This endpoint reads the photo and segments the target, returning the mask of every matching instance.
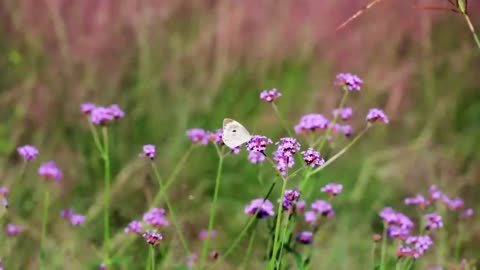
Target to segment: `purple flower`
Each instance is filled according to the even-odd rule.
[[[209,235],[210,235],[209,239],[210,238],[211,239],[215,238],[216,234],[217,233],[213,230],[210,231],[210,234],[208,232],[208,230],[201,230],[199,234],[199,239],[203,241],[207,239]]]
[[[325,162],[323,158],[322,159],[320,153],[312,148],[307,149],[309,150],[303,151],[301,153],[306,164],[307,165],[313,168],[318,166],[322,166]]]
[[[442,217],[439,215],[435,213],[429,213],[424,216],[426,220],[426,223],[425,228],[428,230],[435,229],[443,227]]]
[[[300,144],[295,138],[285,137],[279,140],[276,144],[278,146],[278,150],[276,151],[280,151],[282,155],[292,157],[299,149],[300,151]]]
[[[109,122],[114,120],[114,116],[112,112],[109,108],[101,107],[96,107],[91,111],[90,116],[90,121],[94,124],[101,125],[105,125]]]
[[[18,154],[22,156],[24,159],[28,161],[33,160],[37,157],[39,153],[38,149],[31,145],[25,145],[17,148],[17,150]]]
[[[313,239],[313,233],[309,231],[301,231],[297,236],[297,241],[303,244],[307,245],[312,243]]]
[[[273,158],[276,162],[276,169],[280,171],[282,175],[285,175],[287,171],[287,169],[293,167],[294,163],[295,164],[293,156],[289,156],[285,155],[282,151],[276,150],[273,154]]]
[[[358,76],[350,73],[340,73],[336,75],[336,79],[334,83],[334,85],[344,87],[348,90],[351,91],[355,90],[360,92],[363,81]]]
[[[255,163],[260,163],[264,161],[265,161],[265,155],[263,153],[254,151],[250,151],[248,155],[248,160],[252,163],[257,164]]]
[[[141,221],[133,220],[124,228],[124,232],[126,233],[130,233],[139,234],[141,233],[143,228],[143,224]]]
[[[467,209],[462,212],[462,216],[465,217],[472,217],[474,213],[474,210],[470,208],[468,209]]]
[[[38,174],[43,177],[47,180],[54,180],[59,181],[63,179],[63,173],[58,167],[55,161],[49,161],[44,163],[40,166],[38,170]]]
[[[441,199],[444,195],[438,188],[437,186],[433,185],[431,185],[429,189],[430,196],[432,201],[435,201]]]
[[[380,121],[386,124],[390,123],[389,122],[388,118],[385,113],[381,110],[376,108],[373,108],[369,110],[367,116],[366,115],[366,120],[369,122],[373,122]]]
[[[411,236],[406,239],[405,243],[412,249],[412,254],[411,252],[410,256],[417,259],[418,258],[424,254],[433,244],[433,242],[431,238],[427,235],[425,236]]]
[[[407,198],[403,202],[407,205],[415,205],[423,209],[424,209],[430,205],[430,201],[428,200],[423,196],[419,194],[418,193],[415,197]]]
[[[148,230],[142,235],[148,244],[155,246],[160,244],[160,242],[163,238],[163,236],[155,230]]]
[[[207,137],[208,141],[210,141],[214,143],[223,144],[223,129],[217,129],[214,133],[212,132],[207,132]]]
[[[327,193],[331,196],[335,196],[342,192],[343,188],[342,184],[330,183],[321,188],[321,192],[323,192]]]
[[[145,222],[155,227],[161,227],[169,225],[169,223],[165,216],[166,211],[162,208],[152,208],[151,210],[144,214],[143,219]]]
[[[324,200],[317,200],[311,204],[311,209],[318,213],[324,215],[322,216],[332,217],[334,214],[333,208],[332,208],[331,204]]]
[[[67,208],[69,209],[61,210],[60,212],[60,216],[67,219],[71,218],[71,217],[74,213],[72,208]]]
[[[242,147],[238,146],[234,148],[229,148],[231,153],[234,154],[239,154],[241,150],[241,148]]]
[[[332,113],[334,117],[336,116],[338,117],[339,115],[342,120],[347,120],[351,118],[353,113],[353,112],[352,108],[348,107],[344,108],[338,108],[333,110]]]
[[[350,137],[352,136],[354,132],[352,127],[349,125],[344,125],[342,126],[341,127],[341,131],[346,137]]]
[[[255,135],[247,142],[246,147],[248,151],[263,152],[265,151],[267,146],[273,143],[272,142],[268,137],[259,135]]]
[[[388,237],[396,239],[405,240],[409,235],[410,237],[410,229],[395,225],[389,225],[387,229],[387,233]]]
[[[85,220],[85,216],[80,214],[76,214],[72,215],[70,219],[70,223],[74,226],[79,226],[84,224]]]
[[[108,109],[112,115],[114,119],[124,118],[125,114],[120,107],[116,104],[113,104],[109,106]]]
[[[94,103],[90,102],[84,102],[86,103],[81,103],[81,105],[80,105],[82,113],[88,115],[96,108],[96,105]]]
[[[151,144],[148,144],[143,146],[143,152],[138,156],[145,156],[151,159],[151,160],[155,160],[154,159],[156,155],[156,146]]]
[[[273,102],[277,99],[283,95],[276,89],[274,88],[270,90],[263,90],[260,94],[260,99],[261,99],[267,102]]]
[[[296,205],[296,211],[298,212],[302,212],[304,210],[306,203],[304,200],[300,200],[302,201],[298,201]]]
[[[463,199],[462,199],[458,197],[453,199],[449,199],[445,194],[443,197],[442,195],[442,200],[447,207],[452,210],[456,210],[460,209],[464,207],[464,203]]]
[[[297,201],[300,196],[300,192],[296,190],[286,190],[284,194],[284,196],[282,204],[283,209],[290,212],[293,212],[293,209]]]
[[[99,268],[99,270],[107,270],[107,265],[104,263],[102,263]]]
[[[2,205],[6,208],[8,208],[8,197],[7,199],[8,193],[9,191],[7,187],[0,187],[0,196],[2,199]]]
[[[317,214],[313,211],[306,211],[304,214],[304,218],[306,223],[312,224],[316,222],[317,218]]]
[[[409,217],[401,213],[397,212],[390,207],[385,207],[379,214],[381,218],[382,218],[384,222],[390,225],[396,225],[402,227],[400,228],[410,229],[414,227],[414,224]]]
[[[299,122],[294,128],[296,134],[307,134],[322,129],[327,129],[329,124],[329,120],[327,118],[320,114],[307,114],[302,116]]]
[[[6,225],[5,232],[8,236],[16,236],[23,232],[23,228],[19,225],[15,225],[15,224],[10,223]]]
[[[193,269],[195,265],[195,261],[197,260],[197,254],[195,253],[193,253],[191,254],[187,256],[186,255],[187,266],[191,269]]]
[[[273,216],[275,214],[274,209],[274,205],[268,200],[263,201],[265,200],[262,198],[258,198],[260,199],[256,199],[252,200],[250,204],[245,207],[244,211],[246,214],[255,215],[257,212],[257,218],[265,218],[269,216]]]
[[[208,144],[208,132],[203,129],[197,128],[193,128],[195,129],[191,129],[187,130],[186,135],[190,138],[193,143],[199,143],[204,145]]]

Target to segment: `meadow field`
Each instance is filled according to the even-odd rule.
[[[334,1],[174,0],[2,0],[0,8],[0,270],[99,269],[103,270],[170,269],[357,270],[472,270],[480,267],[480,126],[480,0],[338,0]],[[230,140],[241,145],[230,149]]]

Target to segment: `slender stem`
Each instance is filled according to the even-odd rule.
[[[480,49],[480,40],[477,34],[476,33],[475,29],[468,15],[464,11],[463,13],[464,17],[472,34],[478,48]]]
[[[151,261],[151,267],[152,265],[151,269],[154,270],[155,270],[155,249],[154,245],[150,245]]]
[[[210,215],[208,227],[208,231],[207,235],[211,235],[211,232],[213,228],[214,220],[215,216],[218,197],[220,182],[221,175],[223,166],[223,156],[220,155],[219,158],[216,178],[213,198]],[[203,269],[207,255],[209,243],[210,241],[210,237],[207,237],[204,242],[200,264],[200,269]]]
[[[93,140],[94,138],[94,142],[99,152],[103,155],[104,151],[100,141],[99,136],[97,130],[93,124],[89,121],[88,120],[90,130],[92,134]]]
[[[287,133],[290,137],[293,137],[293,134],[290,129],[286,121],[285,120],[282,116],[278,108],[274,102],[272,102],[272,107],[274,111],[277,116],[277,117],[280,121],[283,127]]]
[[[374,241],[372,246],[371,255],[371,267],[370,269],[374,270],[375,268],[375,255],[376,251],[377,243],[378,242]]]
[[[387,224],[384,224],[384,226],[382,236],[381,256],[381,261],[380,270],[385,270],[386,268],[385,260],[387,243]]]
[[[282,216],[282,203],[279,203],[279,204],[277,212],[277,217],[276,221],[274,238],[273,247],[273,251],[272,256],[270,259],[269,265],[268,269],[272,270],[275,269],[276,261],[276,257],[279,247],[279,246],[283,240],[280,236],[280,231]],[[282,188],[281,189],[280,198],[282,197],[285,192],[286,188],[287,181],[283,180]]]
[[[178,236],[185,251],[189,254],[191,253],[183,234],[178,222],[177,223],[176,215],[167,195],[165,195],[165,202],[167,206],[171,219],[176,231]],[[158,182],[160,191],[159,192],[164,189],[164,187],[162,179],[158,171],[158,169],[155,163],[151,161],[151,165],[154,172],[156,178]]]
[[[216,260],[208,269],[210,270],[214,268],[214,266],[225,258],[232,252],[234,251],[237,246],[246,234],[248,231],[250,227],[257,219],[257,215],[261,208],[258,208],[256,213],[253,215],[251,217],[238,236],[224,253],[221,253],[221,257]],[[273,181],[268,191],[264,197],[264,201],[266,201],[272,192],[275,186],[276,182],[274,181]]]
[[[48,186],[45,190],[44,197],[44,203],[43,201],[44,206],[42,218],[41,236],[40,241],[40,249],[41,251],[40,256],[42,263],[42,269],[46,268],[45,267],[43,260],[43,256],[45,251],[44,248],[45,241],[46,235],[46,229],[48,221],[49,212],[50,196],[50,192],[48,188]]]
[[[461,244],[463,240],[464,230],[464,226],[462,222],[460,222],[457,226],[458,230],[458,234],[455,246],[455,250],[454,257],[455,261],[459,261],[460,257],[460,250]]]
[[[400,270],[401,269],[402,261],[401,259],[398,259],[396,263],[395,270]]]
[[[336,114],[335,114],[333,119],[328,128],[326,132],[322,138],[317,149],[320,153],[322,151],[323,147],[331,133],[333,129],[333,128],[337,121],[339,116],[340,112]],[[346,101],[349,91],[345,87],[344,89],[344,93],[339,104],[338,110],[342,110]]]
[[[104,254],[107,264],[109,261],[110,244],[109,217],[111,197],[110,163],[109,154],[109,146],[108,129],[105,125],[102,129],[103,139],[103,145],[104,153],[103,151],[104,169],[104,202],[105,206],[104,219]]]
[[[249,242],[245,256],[243,264],[243,269],[246,270],[248,269],[248,264],[250,260],[250,256],[252,251],[254,240],[255,242],[256,231],[257,231],[255,227],[257,226],[254,226],[253,229],[252,234],[251,234]]]
[[[152,256],[151,247],[149,247],[149,250],[147,258],[145,270],[150,270],[151,268],[152,258],[151,258]]]

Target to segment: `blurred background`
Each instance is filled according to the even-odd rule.
[[[415,215],[412,208],[405,209],[402,198],[427,191],[430,184],[437,184],[450,196],[461,196],[469,207],[479,208],[480,142],[480,53],[462,15],[446,11],[428,11],[413,9],[414,4],[447,6],[447,0],[417,1],[383,0],[337,33],[335,28],[370,1],[363,0],[317,1],[313,0],[279,1],[229,0],[219,1],[137,0],[2,0],[0,6],[0,183],[11,187],[23,165],[15,150],[18,145],[29,143],[38,146],[42,155],[27,171],[26,177],[11,199],[12,207],[19,210],[8,218],[27,227],[24,235],[0,244],[6,269],[34,269],[41,216],[40,190],[47,184],[35,175],[39,162],[54,159],[64,171],[65,179],[53,195],[47,248],[52,254],[51,269],[96,269],[101,261],[103,189],[102,164],[79,106],[80,102],[91,101],[101,105],[118,103],[127,115],[112,128],[112,164],[113,185],[112,226],[123,269],[143,269],[147,251],[143,239],[123,235],[123,229],[131,220],[140,218],[157,190],[148,166],[137,157],[143,143],[157,144],[159,168],[166,179],[191,145],[185,134],[187,128],[198,127],[213,130],[221,127],[222,118],[230,117],[240,121],[254,133],[263,134],[275,140],[286,135],[270,106],[258,100],[260,90],[276,88],[284,94],[277,104],[292,128],[304,113],[322,113],[330,117],[330,111],[337,106],[342,93],[332,83],[337,72],[353,72],[365,81],[362,91],[351,95],[346,103],[354,109],[353,126],[359,131],[369,107],[383,108],[390,118],[391,124],[374,128],[350,151],[311,182],[313,191],[328,182],[342,182],[345,192],[335,200],[336,217],[317,238],[314,261],[324,269],[367,269],[370,262],[371,236],[382,229],[378,213],[386,204]],[[193,249],[201,251],[197,233],[207,227],[217,161],[215,149],[210,146],[194,149],[169,192],[170,197]],[[227,159],[220,189],[220,205],[215,228],[217,236],[211,245],[220,251],[228,247],[246,220],[242,209],[251,199],[263,196],[269,185],[258,184],[259,169],[268,177],[275,175],[271,170],[250,164],[244,152]],[[418,269],[457,263],[453,248],[456,238],[448,235],[443,249],[429,253]],[[473,220],[468,226],[467,235],[461,243],[461,257],[472,258],[480,254],[480,220]],[[87,216],[85,227],[73,228],[55,213],[70,206]],[[186,256],[173,236],[164,243],[172,248],[173,266]],[[265,245],[260,237],[251,264],[253,269],[261,269]],[[236,269],[244,257],[235,253],[217,269]],[[470,15],[475,25],[480,28],[480,2],[470,1]],[[456,223],[453,213],[450,222],[446,222],[447,230],[455,235]],[[122,249],[122,242],[128,240],[134,243]],[[246,247],[248,241],[242,241],[239,251]]]

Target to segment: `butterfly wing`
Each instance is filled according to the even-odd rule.
[[[251,136],[247,129],[242,125],[236,121],[226,118],[228,119],[224,119],[223,124],[223,138],[222,136],[223,141],[228,147],[233,148],[237,147],[244,143],[248,142],[250,140]]]

